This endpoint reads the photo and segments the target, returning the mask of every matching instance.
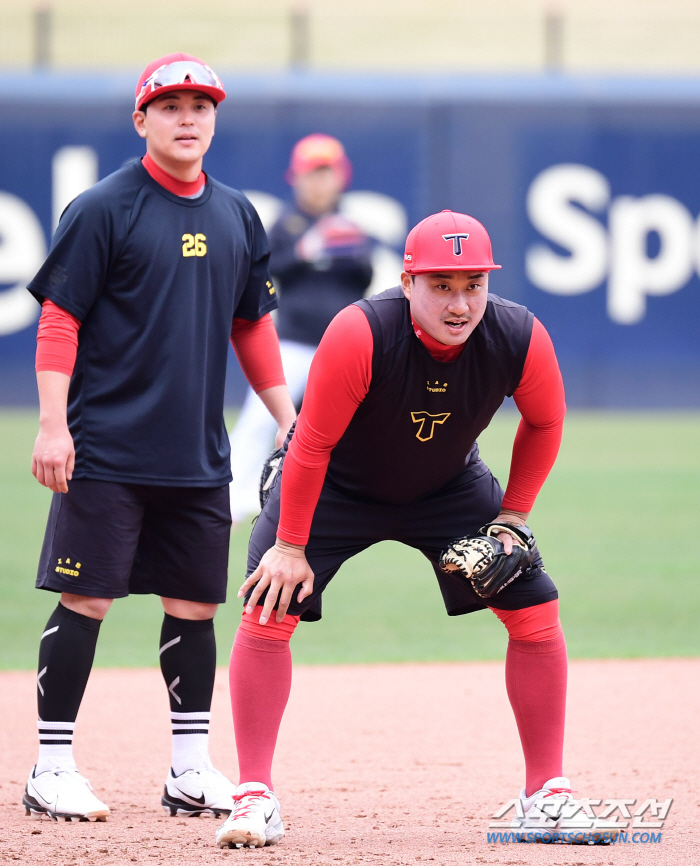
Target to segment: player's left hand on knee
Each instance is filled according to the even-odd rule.
[[[293,597],[294,589],[301,584],[296,600],[300,602],[313,592],[314,574],[307,561],[303,547],[289,544],[278,539],[275,545],[264,554],[257,568],[242,585],[238,593],[238,597],[244,597],[251,588],[254,588],[246,605],[246,612],[252,613],[264,591],[268,590],[259,621],[262,626],[269,620],[275,605],[279,599],[276,615],[276,621],[281,622],[286,614]]]

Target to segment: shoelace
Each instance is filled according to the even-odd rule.
[[[52,771],[55,775],[68,775],[72,777],[73,782],[86,785],[90,791],[94,790],[91,784],[87,778],[81,775],[77,769],[58,768]]]
[[[232,798],[236,804],[231,815],[236,818],[243,817],[247,817],[252,806],[256,804],[258,800],[268,799],[268,793],[261,790],[254,790],[239,794],[235,794]],[[242,801],[247,800],[249,801],[246,803]]]
[[[573,800],[573,793],[572,789],[560,788],[551,788],[544,795],[543,799],[553,796],[560,795],[566,795],[567,799],[572,798]]]

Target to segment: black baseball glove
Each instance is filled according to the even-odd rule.
[[[282,446],[271,452],[265,461],[262,469],[258,488],[260,505],[262,510],[268,499],[273,485],[277,477],[281,472],[285,455],[296,426],[296,419],[290,428],[285,441]]]
[[[287,449],[283,446],[272,451],[265,461],[262,470],[259,483],[259,498],[261,510],[264,507],[269,497],[272,486],[277,476],[281,471],[284,458]]]
[[[482,527],[477,535],[454,540],[441,555],[439,563],[442,570],[449,573],[459,572],[468,580],[476,593],[482,598],[491,598],[516,579],[522,575],[529,576],[533,570],[533,564],[537,552],[534,536],[527,526],[520,526],[503,522],[493,522]],[[511,554],[506,554],[502,542],[495,537],[499,533],[507,533],[513,537],[513,549]]]

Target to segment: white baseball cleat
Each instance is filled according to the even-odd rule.
[[[75,769],[57,769],[34,775],[35,767],[30,774],[22,801],[28,815],[37,818],[47,815],[55,821],[105,821],[110,813],[109,808],[96,797],[88,780]]]
[[[239,848],[244,847],[254,848],[277,844],[284,835],[284,827],[280,814],[280,805],[274,793],[263,783],[249,782],[238,786],[233,798],[234,804],[233,809],[225,822],[216,832],[216,840],[219,847]]]
[[[236,787],[219,771],[211,767],[207,768],[187,770],[176,777],[171,768],[165,783],[161,804],[172,816],[197,816],[208,814],[218,817],[222,815],[228,815],[233,807],[233,796],[236,792]]]
[[[565,777],[556,777],[545,782],[542,788],[527,798],[525,788],[520,793],[523,817],[515,817],[510,824],[513,829],[531,833],[534,837],[534,841],[540,841],[582,845],[609,844],[615,841],[618,831],[601,832],[593,816],[591,825],[586,820],[587,814],[582,804],[574,798],[569,779]],[[582,823],[577,823],[576,817],[581,819]]]

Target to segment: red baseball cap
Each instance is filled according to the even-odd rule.
[[[305,137],[298,141],[292,150],[289,167],[286,176],[289,183],[295,174],[305,174],[321,167],[331,167],[341,169],[345,175],[345,185],[349,183],[352,172],[352,167],[341,142],[337,139],[328,135],[317,133]]]
[[[459,270],[470,271],[488,271],[502,268],[493,262],[491,242],[488,233],[482,224],[468,215],[445,210],[424,219],[411,230],[406,241],[404,259],[404,271],[409,274]]]
[[[143,106],[161,94],[177,90],[195,90],[208,94],[217,105],[224,100],[226,95],[222,82],[210,67],[194,56],[182,53],[172,53],[149,63],[139,79],[135,91],[135,110],[140,110]]]

